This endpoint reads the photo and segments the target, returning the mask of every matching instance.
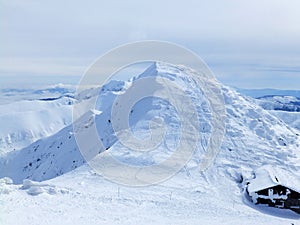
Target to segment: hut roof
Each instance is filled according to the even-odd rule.
[[[293,174],[292,173],[285,170],[268,165],[269,166],[265,166],[258,168],[255,172],[255,176],[256,176],[253,180],[252,179],[248,185],[247,189],[250,194],[258,191],[262,190],[279,185],[286,187],[290,189],[299,193],[300,193],[300,177]]]

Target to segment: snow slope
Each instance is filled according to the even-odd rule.
[[[299,224],[299,218],[295,213],[287,211],[283,213],[277,209],[269,209],[268,213],[254,209],[249,203],[245,204],[241,199],[243,195],[234,182],[231,186],[224,185],[225,192],[220,192],[220,188],[214,187],[203,181],[205,177],[201,176],[196,180],[183,175],[177,176],[166,182],[158,185],[140,188],[132,188],[118,185],[110,182],[97,175],[87,166],[83,166],[77,169],[57,178],[39,183],[25,182],[21,185],[2,184],[0,190],[1,212],[0,223],[7,225],[12,224],[17,225],[30,224],[34,225],[49,224],[62,224],[66,225],[81,224],[118,224],[122,225],[143,224],[171,224],[179,225],[186,224],[190,225],[207,224],[218,225],[222,224],[229,225],[249,225],[274,224],[278,225]],[[217,185],[221,186],[226,178],[221,178]]]
[[[266,96],[260,97],[256,99],[257,103],[272,114],[276,116],[291,126],[299,130],[300,130],[300,99],[299,97],[291,96],[276,96],[272,95],[270,96]]]
[[[71,124],[72,116],[72,106],[74,102],[74,98],[70,96],[61,96],[63,97],[41,99],[39,100],[24,100],[0,105],[0,122],[1,126],[0,133],[0,154],[20,149],[27,146],[40,138],[49,136],[57,132],[64,127]]]
[[[271,95],[273,96],[266,96],[257,98],[258,104],[262,106],[265,109],[270,110],[274,110],[292,112],[300,112],[300,98],[299,98],[292,96],[275,96]]]
[[[130,124],[136,136],[142,138],[146,136],[149,122],[155,115],[161,118],[169,125],[164,142],[153,152],[142,154],[135,154],[118,142],[112,130],[110,119],[111,104],[117,95],[121,95],[133,82],[113,81],[100,90],[98,102],[98,111],[89,111],[76,122],[75,131],[70,125],[49,138],[42,139],[19,151],[7,154],[0,158],[0,177],[9,177],[14,181],[14,185],[2,181],[1,189],[0,201],[4,204],[2,209],[6,216],[1,219],[7,224],[42,224],[51,224],[55,223],[68,224],[151,224],[155,223],[170,224],[297,224],[299,217],[296,213],[283,210],[255,207],[248,201],[244,191],[247,179],[251,179],[253,170],[263,165],[272,165],[290,171],[296,179],[300,179],[300,138],[297,131],[256,104],[254,99],[245,97],[228,87],[222,87],[227,113],[226,132],[221,149],[213,165],[204,172],[199,171],[199,165],[203,159],[203,155],[211,130],[210,119],[211,114],[207,101],[200,90],[188,76],[190,69],[156,62],[139,77],[153,76],[171,79],[178,83],[193,99],[201,122],[199,129],[201,137],[196,151],[189,163],[175,176],[166,182],[153,186],[141,188],[129,188],[112,183],[95,174],[93,170],[86,165],[76,145],[73,132],[88,132],[94,117],[99,135],[107,151],[124,163],[142,165],[152,165],[169,156],[177,148],[178,121],[175,110],[165,101],[155,98],[145,98],[135,105],[130,116]],[[29,179],[43,182],[32,183],[23,179]],[[9,199],[14,199],[8,205]],[[17,204],[16,199],[22,199]]]
[[[75,83],[73,84],[64,84],[60,83],[64,77],[60,77],[60,79],[56,80],[58,78],[52,77],[44,77],[46,76],[36,77],[24,76],[23,80],[17,80],[21,83],[16,82],[17,78],[13,76],[9,77],[5,77],[1,80],[0,89],[0,105],[8,104],[12,102],[27,100],[31,101],[34,100],[50,98],[59,98],[62,96],[72,96],[76,89],[76,85],[78,81],[71,77],[67,77],[68,83]],[[53,83],[53,81],[58,83],[49,86],[49,83]],[[19,85],[23,85],[20,87]]]
[[[288,124],[292,127],[297,129],[300,130],[300,112],[290,112],[274,110],[270,110],[269,112],[274,115],[281,119],[283,121]]]
[[[300,130],[300,92],[295,90],[284,90],[262,89],[253,89],[255,90],[247,89],[237,89],[239,92],[256,99],[256,103],[266,110],[269,110],[269,112],[279,118],[290,126],[299,130]]]
[[[238,92],[243,94],[254,98],[258,98],[266,96],[292,96],[300,98],[300,91],[298,90],[287,90],[269,89],[247,89],[235,88]]]

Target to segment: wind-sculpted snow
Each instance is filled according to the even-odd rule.
[[[163,160],[171,154],[178,141],[177,137],[179,124],[176,116],[176,112],[168,102],[155,98],[145,98],[133,107],[129,120],[131,128],[139,138],[147,138],[149,122],[153,117],[158,116],[163,119],[168,126],[168,130],[164,142],[156,150],[146,154],[137,154],[124,147],[117,141],[112,128],[110,114],[113,100],[130,86],[130,82],[112,81],[100,90],[98,102],[99,111],[91,111],[82,116],[75,124],[75,131],[70,125],[53,136],[42,139],[19,151],[2,156],[0,168],[1,177],[10,176],[17,184],[28,178],[39,181],[50,179],[63,174],[80,166],[85,162],[78,150],[74,137],[74,132],[81,132],[89,136],[89,129],[94,117],[98,129],[99,137],[108,151],[124,163],[132,163],[147,165],[151,165]],[[221,170],[217,173],[226,174],[228,169],[236,173],[249,172],[254,168],[267,163],[287,168],[295,172],[299,172],[299,135],[284,123],[257,105],[250,98],[246,98],[229,88],[224,86],[223,91],[227,111],[226,134],[221,151],[211,171]],[[186,168],[189,172],[194,171],[197,175],[197,166],[201,162],[211,130],[209,106],[201,90],[194,86],[192,81],[185,78],[185,73],[190,72],[182,67],[160,64],[156,64],[155,67],[150,68],[140,76],[164,76],[171,77],[180,85],[185,86],[196,105],[200,123],[199,127],[200,139],[195,153]]]
[[[84,114],[71,126],[66,127],[54,135],[40,140],[19,151],[12,152],[2,156],[0,162],[0,201],[11,202],[3,207],[3,212],[8,212],[2,221],[12,224],[17,220],[21,224],[25,221],[38,221],[27,216],[33,210],[39,217],[40,224],[52,223],[69,224],[103,223],[116,224],[151,224],[161,222],[169,224],[296,224],[300,217],[294,212],[277,209],[266,209],[266,207],[256,207],[244,197],[247,180],[253,178],[253,170],[264,165],[269,165],[287,170],[293,175],[295,179],[300,179],[300,144],[299,133],[258,105],[254,99],[245,97],[228,87],[223,86],[222,91],[224,97],[227,115],[226,122],[226,132],[221,149],[212,166],[205,171],[199,169],[211,132],[211,111],[207,100],[203,94],[186,75],[190,70],[183,67],[157,63],[143,73],[139,77],[156,76],[167,77],[184,87],[195,103],[199,119],[199,142],[196,150],[191,159],[180,172],[162,184],[137,189],[117,185],[96,174],[94,170],[87,166],[76,144],[74,132],[79,132],[89,137],[92,123],[96,123],[98,134],[104,145],[107,152],[125,164],[148,166],[164,160],[171,154],[178,143],[178,119],[176,111],[168,102],[158,98],[146,98],[135,104],[129,116],[129,124],[134,134],[141,139],[149,137],[149,122],[155,117],[161,117],[168,126],[164,140],[153,152],[137,154],[122,145],[114,134],[111,122],[111,112],[112,102],[128,88],[132,85],[132,81],[111,81],[101,89],[94,88],[76,97],[77,101],[84,101],[98,95],[97,108]],[[117,167],[113,168],[122,175],[123,171]]]
[[[148,76],[141,77],[132,81],[130,86],[124,92],[119,94],[114,101],[111,113],[111,122],[119,143],[133,151],[148,153],[163,143],[165,132],[167,128],[163,118],[155,117],[149,122],[149,137],[141,139],[132,133],[131,128],[127,123],[134,105],[148,97],[164,99],[175,108],[178,117],[180,121],[178,144],[176,150],[164,160],[148,166],[142,164],[126,165],[106,151],[98,137],[96,123],[92,124],[88,136],[75,132],[76,141],[81,152],[88,164],[100,174],[109,180],[131,186],[146,186],[162,182],[177,174],[191,158],[199,140],[199,124],[198,114],[187,84],[193,84],[197,87],[194,91],[201,90],[205,95],[211,110],[211,132],[206,149],[202,153],[203,157],[199,165],[199,170],[206,170],[212,163],[218,154],[225,131],[225,107],[220,84],[215,78],[208,66],[195,54],[186,48],[171,43],[158,41],[142,41],[120,46],[108,52],[95,61],[84,75],[77,88],[77,94],[94,84],[104,85],[108,79],[112,79],[112,75],[125,65],[131,65],[137,62],[168,62],[172,64],[182,64],[186,66],[177,66],[174,75],[180,79],[173,79],[167,75],[173,73],[172,66],[162,64],[158,66],[165,72],[161,76],[155,68],[153,75],[148,74],[149,70],[145,72]],[[95,110],[96,98],[92,98],[82,104],[74,104],[73,121],[78,120],[83,113],[89,110]],[[96,154],[99,149],[104,153]],[[180,85],[180,80],[184,81],[184,85]],[[122,175],[117,172],[122,170]],[[123,60],[115,60],[116,57]]]

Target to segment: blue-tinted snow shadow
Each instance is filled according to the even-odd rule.
[[[243,203],[252,208],[260,212],[261,213],[270,215],[276,217],[284,218],[289,219],[298,220],[300,219],[300,215],[293,211],[288,209],[281,209],[264,205],[256,205],[252,202],[251,202],[250,198],[246,192],[243,195]]]

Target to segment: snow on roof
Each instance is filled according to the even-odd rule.
[[[250,182],[247,187],[248,191],[250,194],[261,190],[280,185],[284,186],[290,189],[300,193],[300,178],[297,176],[285,170],[271,166],[272,165],[269,165],[258,168],[255,172],[256,177],[252,180]]]

